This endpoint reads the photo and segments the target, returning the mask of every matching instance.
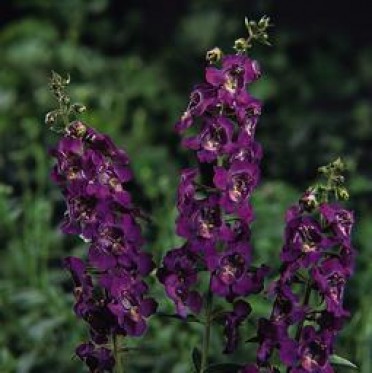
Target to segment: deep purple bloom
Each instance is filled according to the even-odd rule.
[[[205,113],[208,108],[209,107],[217,103],[217,92],[216,88],[209,84],[200,84],[195,87],[190,96],[190,101],[188,106],[186,110],[179,121],[176,123],[175,127],[177,132],[181,133],[191,126],[192,126],[195,117],[200,116]]]
[[[228,55],[222,58],[222,68],[220,69],[213,67],[208,67],[206,70],[206,78],[207,82],[216,87],[221,87],[230,92],[234,92],[239,89],[244,89],[246,85],[259,78],[261,74],[260,68],[257,62],[248,58],[246,55]]]
[[[349,211],[345,209],[341,206],[337,204],[327,204],[325,203],[320,206],[320,212],[324,217],[334,233],[339,240],[346,245],[350,244],[351,237],[351,233],[354,222],[354,217],[353,212]]]
[[[259,365],[267,365],[274,348],[278,348],[281,359],[285,363],[291,362],[295,359],[294,352],[295,342],[289,338],[287,329],[288,327],[286,323],[281,320],[269,320],[261,318],[258,323],[258,328],[257,335],[259,343],[259,347],[257,353],[257,361]]]
[[[111,284],[110,293],[113,299],[108,306],[111,311],[117,318],[119,325],[127,332],[125,333],[131,336],[139,336],[145,333],[146,327],[146,323],[145,318],[156,312],[157,304],[153,298],[143,298],[143,294],[147,291],[147,287],[144,284],[126,276],[120,276],[113,279]]]
[[[249,244],[244,242],[236,244],[230,244],[228,249],[220,253],[213,249],[209,249],[206,254],[206,263],[208,268],[212,275],[211,280],[211,290],[216,294],[231,300],[238,296],[244,296],[261,291],[263,286],[263,278],[268,271],[264,266],[256,270],[250,269],[251,253],[251,248]]]
[[[183,141],[183,145],[187,148],[197,151],[197,155],[201,163],[202,162],[211,162],[217,159],[217,157],[222,155],[225,153],[230,151],[232,138],[234,127],[232,122],[228,119],[224,117],[205,117],[203,127],[200,133],[196,136],[185,138]]]
[[[318,266],[313,269],[312,274],[316,285],[326,301],[327,309],[328,311],[333,313],[336,317],[347,316],[348,312],[343,309],[343,297],[346,280],[351,274],[349,269],[344,267],[338,258],[331,258],[325,260]]]
[[[197,280],[196,257],[185,247],[171,250],[167,253],[163,261],[163,267],[159,268],[157,275],[160,281],[165,287],[166,292],[168,296],[176,305],[178,314],[182,317],[186,317],[187,313],[187,309],[189,309],[194,313],[199,313],[202,305],[202,299],[199,293],[190,289],[192,285],[196,284]]]
[[[180,215],[177,219],[177,234],[191,241],[191,248],[202,252],[207,241],[216,241],[218,238],[224,225],[221,217],[219,199],[217,195],[211,195],[206,198],[199,200],[194,199],[180,211]]]
[[[222,167],[216,167],[215,170],[214,183],[216,187],[222,191],[221,204],[228,213],[235,213],[243,219],[252,220],[252,210],[249,202],[249,198],[253,190],[256,186],[259,180],[259,170],[257,165],[246,162],[239,162],[237,161],[232,164],[228,170]]]
[[[84,343],[78,346],[76,350],[76,353],[79,358],[84,361],[89,368],[91,373],[95,373],[112,372],[115,362],[114,358],[110,350],[104,347],[95,347],[93,343],[89,342],[90,343]]]
[[[301,337],[297,352],[298,356],[297,359],[297,363],[292,365],[291,372],[302,373],[332,373],[334,371],[329,362],[329,356],[332,352],[333,336],[327,332],[316,332],[312,326],[305,326],[302,331]]]
[[[226,343],[224,353],[228,354],[234,352],[237,347],[239,340],[239,327],[241,324],[247,317],[251,311],[250,304],[242,300],[239,300],[234,303],[232,311],[225,313],[224,318],[224,334],[226,339]]]
[[[299,260],[303,266],[307,267],[312,264],[318,261],[322,254],[332,243],[322,234],[322,230],[319,223],[313,218],[309,216],[300,216],[302,215],[295,217],[288,221],[285,232],[285,243],[281,255],[281,259],[284,263],[288,263]]]

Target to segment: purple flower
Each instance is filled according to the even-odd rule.
[[[175,128],[178,133],[181,133],[191,126],[192,126],[195,117],[200,116],[206,112],[209,107],[216,103],[217,97],[217,92],[216,88],[209,84],[198,84],[191,93],[189,105],[179,121],[176,123]]]
[[[182,317],[186,317],[188,308],[195,313],[199,313],[202,305],[202,298],[198,292],[190,290],[191,286],[196,284],[197,278],[196,260],[195,255],[188,251],[186,247],[171,250],[167,253],[163,261],[163,267],[159,268],[157,275],[160,281],[165,287],[166,292],[168,296],[176,305],[178,314]]]
[[[236,350],[239,340],[239,327],[241,324],[247,317],[251,311],[250,305],[246,302],[242,300],[239,300],[234,303],[233,307],[233,311],[227,312],[224,315],[224,334],[226,339],[226,343],[224,353],[228,354],[233,352]]]
[[[309,216],[302,216],[300,215],[293,218],[287,222],[285,233],[285,243],[281,255],[281,259],[285,264],[296,260],[300,261],[301,265],[307,267],[312,264],[317,262],[321,256],[324,250],[331,246],[331,242],[326,237],[322,235],[322,230],[319,223],[313,218]]]
[[[177,202],[177,206],[180,211],[182,211],[193,204],[195,194],[196,190],[194,184],[196,178],[198,173],[197,169],[188,168],[190,169],[184,169],[181,173],[180,180],[178,188]]]
[[[245,296],[252,293],[257,293],[262,290],[263,284],[263,277],[267,272],[267,268],[263,267],[256,270],[250,269],[251,253],[251,246],[247,243],[230,244],[228,249],[220,253],[210,248],[206,253],[206,261],[207,267],[211,273],[211,290],[216,294],[225,297],[229,300],[233,300],[236,296]]]
[[[261,318],[258,323],[258,328],[257,335],[259,343],[259,347],[257,353],[257,360],[258,364],[263,366],[267,365],[274,348],[279,349],[280,356],[283,362],[293,361],[294,342],[288,337],[288,325],[281,320],[269,320]]]
[[[151,298],[143,298],[143,294],[147,291],[147,287],[141,282],[136,281],[125,276],[113,278],[111,285],[110,294],[113,299],[108,306],[110,310],[117,318],[119,324],[129,336],[141,336],[146,330],[146,323],[145,319],[155,312],[158,304]]]
[[[259,179],[259,169],[256,165],[246,162],[237,162],[239,161],[233,163],[228,170],[222,167],[215,167],[214,183],[216,187],[222,191],[221,204],[228,213],[237,213],[240,218],[251,220],[252,218],[252,210],[249,202],[249,198]]]
[[[327,310],[335,315],[336,317],[347,316],[348,312],[343,309],[343,297],[346,280],[351,274],[349,269],[344,267],[338,258],[330,258],[325,260],[318,266],[313,269],[312,275],[319,290],[324,297],[327,306]]]
[[[223,224],[221,217],[219,202],[219,199],[217,195],[211,195],[206,198],[198,200],[193,199],[188,206],[183,206],[177,219],[177,234],[191,241],[191,248],[199,251],[203,251],[207,241],[214,241],[219,237]]]
[[[112,372],[115,362],[114,358],[110,350],[104,347],[95,347],[93,343],[89,342],[90,343],[84,343],[78,346],[76,350],[76,353],[79,358],[84,361],[89,368],[91,372],[95,373],[102,372]]]
[[[351,237],[351,233],[354,222],[354,217],[353,212],[349,211],[345,209],[341,206],[337,204],[327,204],[325,203],[320,206],[320,212],[324,217],[334,233],[339,240],[346,245],[350,244]]]
[[[251,163],[258,164],[262,158],[263,154],[262,147],[259,143],[249,139],[239,139],[231,148],[231,155],[229,159],[230,164],[235,162],[235,161]]]
[[[261,74],[260,68],[257,62],[248,58],[247,56],[241,55],[228,55],[222,58],[222,68],[220,69],[213,67],[208,67],[206,70],[206,78],[207,82],[216,87],[221,87],[230,92],[234,92],[239,89],[245,89],[245,86],[250,83],[259,78]]]
[[[328,360],[332,350],[333,337],[330,333],[324,332],[316,332],[312,326],[305,326],[302,331],[297,353],[298,353],[297,364],[292,364],[293,368],[290,372],[303,373],[333,373],[333,369]]]
[[[289,285],[285,283],[282,283],[280,280],[274,283],[274,287],[272,287],[270,293],[276,295],[276,297],[271,316],[271,319],[277,322],[283,322],[289,326],[298,322],[304,319],[306,310],[300,303],[298,296],[294,294]]]
[[[182,143],[187,148],[197,151],[197,155],[201,163],[202,162],[211,162],[215,160],[220,156],[229,151],[231,144],[232,136],[234,128],[233,123],[228,119],[224,117],[205,117],[203,127],[200,133],[196,136],[185,138]]]

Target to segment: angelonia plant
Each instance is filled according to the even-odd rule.
[[[254,266],[251,239],[251,223],[255,219],[250,197],[260,182],[260,166],[263,150],[255,135],[263,104],[249,93],[248,87],[262,76],[259,63],[247,55],[255,42],[270,45],[267,30],[271,26],[269,17],[262,17],[258,22],[245,20],[248,36],[235,40],[233,53],[225,54],[217,47],[207,52],[204,80],[193,88],[187,107],[175,126],[183,147],[195,155],[195,166],[181,170],[176,201],[178,213],[175,225],[176,234],[184,240],[179,247],[169,248],[161,262],[156,266],[150,253],[144,252],[141,222],[146,220],[140,208],[134,204],[127,187],[132,178],[128,155],[109,138],[75,118],[86,109],[82,104],[72,104],[65,90],[70,81],[53,72],[50,87],[59,107],[46,115],[46,124],[61,137],[50,154],[56,159],[51,178],[61,190],[67,207],[61,229],[64,233],[79,236],[87,243],[86,253],[82,258],[70,256],[64,259],[64,266],[71,273],[75,296],[74,313],[88,325],[89,339],[76,347],[76,354],[92,372],[124,372],[126,340],[144,335],[150,315],[177,317],[181,323],[191,319],[203,325],[200,346],[192,351],[193,371],[197,373],[215,372],[258,373],[262,372],[331,373],[335,364],[353,365],[334,353],[335,338],[349,317],[348,311],[343,308],[343,296],[346,283],[353,271],[355,253],[350,239],[355,216],[340,204],[349,197],[344,182],[345,164],[339,159],[319,169],[321,179],[303,194],[298,203],[288,209],[285,218],[284,244],[280,253],[281,266],[277,278],[264,289],[264,279],[276,273],[265,264]],[[252,352],[252,343],[257,344],[255,361],[210,364],[209,349],[211,334],[215,327],[224,341],[223,353],[230,354],[239,346]],[[255,336],[246,342],[240,338],[239,328],[246,322],[252,310],[249,300],[250,294],[260,294],[273,300],[271,314],[259,319]],[[153,273],[164,288],[164,299],[152,299],[146,278]],[[174,304],[175,314],[166,315],[157,311],[158,305],[164,304],[166,297]]]
[[[251,32],[247,39],[238,39],[235,43],[236,53],[224,55],[218,47],[206,53],[207,65],[205,69],[205,81],[195,86],[190,96],[190,101],[185,112],[176,124],[176,131],[183,136],[182,145],[196,153],[198,167],[182,170],[178,191],[177,206],[179,214],[176,223],[176,233],[185,239],[185,243],[181,247],[170,250],[166,255],[158,272],[158,278],[165,287],[167,296],[175,303],[178,314],[183,317],[189,312],[198,314],[203,308],[205,330],[199,370],[203,372],[207,366],[208,349],[212,322],[223,320],[226,343],[224,353],[234,352],[239,340],[238,329],[251,311],[250,304],[244,299],[252,293],[259,293],[263,288],[263,280],[268,269],[264,266],[257,268],[252,266],[252,247],[250,243],[250,224],[254,217],[250,199],[253,192],[259,182],[262,153],[261,145],[255,141],[255,132],[261,112],[261,102],[248,93],[247,87],[262,76],[258,62],[248,57],[246,53],[256,33]],[[221,301],[215,310],[212,301],[217,297],[228,301],[221,311]],[[263,31],[269,26],[269,20],[265,17],[261,22]],[[198,281],[202,272],[206,274],[204,284]]]
[[[96,131],[81,121],[68,121],[69,115],[83,111],[84,107],[78,104],[70,105],[70,100],[64,90],[70,80],[53,73],[51,81],[51,87],[60,107],[55,111],[47,114],[46,121],[54,131],[62,133],[57,146],[50,153],[57,160],[52,173],[52,179],[61,189],[67,208],[62,226],[62,232],[79,236],[89,244],[86,258],[68,257],[64,259],[65,266],[71,273],[74,283],[74,293],[76,300],[74,310],[78,318],[82,319],[89,325],[90,341],[77,347],[76,355],[84,361],[92,372],[112,371],[115,363],[119,372],[121,364],[120,352],[124,349],[122,341],[124,337],[135,337],[144,334],[146,327],[146,319],[156,311],[157,305],[155,300],[147,296],[148,287],[144,280],[155,267],[150,254],[144,252],[140,249],[144,242],[138,221],[141,217],[141,212],[132,202],[131,197],[125,187],[132,177],[127,154],[116,146],[109,137]]]

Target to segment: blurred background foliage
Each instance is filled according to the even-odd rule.
[[[257,47],[252,53],[261,63],[265,75],[251,90],[266,103],[257,136],[264,146],[263,180],[254,200],[257,217],[254,227],[255,260],[277,268],[285,210],[314,179],[317,167],[340,155],[347,159],[350,166],[348,180],[351,196],[350,206],[356,214],[355,244],[359,252],[357,272],[347,290],[346,303],[354,316],[338,340],[337,353],[357,363],[363,373],[372,373],[372,264],[371,258],[372,226],[371,131],[372,53],[369,12],[352,2],[317,1],[307,2],[290,1],[166,0],[63,0],[1,0],[0,5],[0,197],[0,372],[84,372],[82,365],[73,355],[74,346],[86,337],[86,330],[75,318],[72,311],[71,281],[61,267],[61,258],[71,254],[82,254],[86,249],[82,242],[62,236],[58,228],[64,208],[60,193],[49,181],[51,161],[47,151],[57,139],[43,124],[44,114],[54,107],[47,85],[51,69],[72,75],[71,97],[89,106],[83,118],[94,127],[113,136],[117,144],[126,148],[132,160],[137,183],[132,187],[136,200],[153,218],[153,224],[145,229],[157,262],[165,251],[180,242],[173,232],[176,213],[174,205],[179,170],[194,161],[179,148],[179,140],[173,131],[173,124],[185,108],[192,85],[203,78],[204,52],[217,44],[227,52],[235,39],[242,36],[244,15],[255,19],[264,14],[271,16],[276,26],[272,30],[273,48]],[[196,324],[153,318],[148,334],[138,343],[143,350],[127,357],[129,372],[191,372],[191,349],[200,343],[200,327]],[[231,358],[235,361],[253,359],[255,345],[248,345]],[[222,330],[216,330],[213,340],[213,360],[228,361],[222,354],[218,334]],[[253,299],[259,313],[269,313],[266,302]],[[246,325],[245,335],[252,336],[255,327]],[[172,312],[171,304],[163,304],[162,311]],[[162,295],[162,289],[156,287],[154,292]]]

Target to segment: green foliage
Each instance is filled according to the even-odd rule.
[[[174,204],[179,170],[194,161],[179,149],[179,141],[173,132],[173,124],[185,107],[189,91],[194,83],[201,80],[204,53],[218,44],[225,52],[244,31],[243,16],[269,15],[274,21],[272,48],[255,48],[251,53],[262,62],[264,76],[253,88],[253,94],[265,101],[265,108],[257,135],[264,147],[263,182],[254,198],[256,217],[253,236],[257,263],[269,263],[274,270],[278,268],[278,253],[282,243],[283,219],[286,208],[297,200],[301,190],[313,181],[318,166],[329,162],[339,155],[346,159],[351,167],[349,178],[350,206],[355,210],[358,224],[354,237],[359,254],[356,273],[346,295],[346,303],[353,316],[339,340],[336,353],[356,363],[362,373],[372,372],[372,299],[368,296],[372,282],[372,265],[370,259],[372,234],[370,150],[372,112],[368,95],[372,80],[372,49],[367,47],[355,48],[347,35],[321,35],[322,43],[309,31],[275,18],[273,0],[247,7],[246,2],[192,0],[178,10],[159,4],[169,22],[158,19],[140,2],[123,2],[100,0],[33,1],[17,0],[11,2],[0,35],[0,269],[0,372],[46,372],[67,373],[84,371],[82,365],[74,356],[74,347],[86,337],[86,330],[73,314],[70,279],[61,268],[61,259],[67,255],[84,253],[86,248],[81,241],[61,236],[58,228],[64,209],[59,191],[48,181],[51,164],[46,151],[56,140],[44,124],[44,116],[54,106],[47,85],[51,70],[71,74],[73,82],[70,92],[72,100],[86,104],[88,110],[81,117],[96,128],[113,136],[117,144],[126,148],[132,160],[136,181],[132,188],[136,200],[151,217],[152,221],[145,231],[149,242],[148,248],[158,261],[166,250],[180,243],[174,232],[175,208]],[[190,372],[196,357],[190,355],[193,348],[201,345],[202,326],[197,323],[159,317],[152,319],[148,335],[132,343],[126,358],[127,372]],[[221,357],[221,328],[217,328],[211,338],[211,364],[235,362],[239,364],[254,358],[255,344],[248,344],[230,357]],[[253,297],[254,314],[243,330],[243,341],[254,335],[254,321],[261,315],[268,315],[270,300]],[[171,315],[174,311],[171,302],[164,302],[160,311]],[[154,286],[154,296],[163,296],[163,288]]]

